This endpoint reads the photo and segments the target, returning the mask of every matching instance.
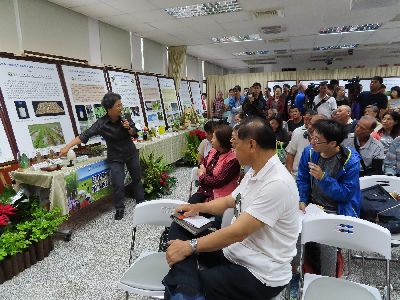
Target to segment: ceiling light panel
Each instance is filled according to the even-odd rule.
[[[346,44],[344,45],[326,46],[318,47],[314,47],[313,50],[316,51],[325,51],[329,50],[346,49],[353,49],[358,47],[360,45],[358,44]]]
[[[326,28],[322,28],[319,30],[319,34],[323,35],[328,34],[338,34],[356,32],[366,32],[375,31],[380,28],[381,24],[365,24],[361,25],[356,25],[336,26]]]
[[[213,2],[191,5],[164,9],[168,14],[178,19],[183,18],[187,18],[201,16],[213,15],[217,14],[234,12],[241,11],[242,9],[237,1],[238,0],[231,0],[229,1],[223,1]]]
[[[257,56],[268,55],[269,53],[269,51],[267,50],[260,50],[258,51],[250,51],[240,52],[232,53],[232,55],[237,56]]]
[[[262,40],[262,39],[259,34],[252,34],[248,35],[242,35],[234,36],[216,37],[212,37],[211,39],[215,44],[224,43],[244,42],[251,41],[258,41]]]

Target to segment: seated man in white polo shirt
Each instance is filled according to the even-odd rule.
[[[298,205],[299,197],[296,185],[292,177],[279,160],[275,153],[276,141],[273,133],[266,121],[256,118],[247,118],[240,124],[235,144],[237,158],[241,165],[250,165],[251,169],[246,174],[241,183],[231,195],[206,203],[186,205],[177,208],[177,211],[184,211],[186,216],[202,213],[221,215],[227,208],[235,208],[235,216],[231,225],[198,238],[197,239],[178,225],[173,222],[169,235],[169,245],[166,256],[171,269],[163,281],[166,286],[165,299],[216,299],[220,300],[251,299],[269,299],[279,294],[292,277],[290,262],[295,255],[299,224],[298,215]],[[220,260],[216,266],[198,272],[198,261],[222,249]]]

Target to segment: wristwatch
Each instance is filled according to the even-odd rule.
[[[198,254],[197,247],[198,243],[197,239],[191,239],[189,242],[190,247],[191,245],[192,250],[192,254]]]

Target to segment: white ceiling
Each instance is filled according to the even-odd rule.
[[[187,45],[189,54],[224,67],[232,69],[250,67],[244,60],[253,59],[255,57],[235,57],[231,53],[245,51],[270,50],[287,50],[291,57],[281,58],[272,53],[266,58],[275,57],[278,64],[286,64],[289,68],[291,63],[308,62],[311,56],[326,54],[327,58],[345,54],[348,50],[335,50],[328,53],[313,51],[313,47],[360,43],[360,48],[354,50],[354,55],[342,58],[345,60],[365,60],[368,64],[368,58],[379,59],[400,46],[392,43],[400,41],[400,21],[393,22],[389,21],[400,14],[400,0],[392,6],[393,0],[357,0],[364,2],[383,3],[377,8],[350,10],[350,0],[237,0],[243,9],[239,12],[189,18],[177,19],[167,14],[163,9],[173,7],[202,3],[199,0],[63,0],[49,0],[49,1],[104,22],[129,31],[168,46]],[[346,25],[366,24],[367,23],[383,23],[382,27],[375,32],[353,33],[338,35],[319,35],[318,30],[323,27]],[[223,44],[213,44],[210,37],[259,33],[264,41]],[[282,7],[284,11],[284,17],[269,17],[255,18],[251,12]],[[277,34],[263,34],[259,32],[262,26],[283,25],[287,31]],[[265,42],[276,38],[285,38],[287,42],[275,43]],[[384,6],[385,2],[391,2],[390,6]],[[395,62],[400,62],[397,57]]]

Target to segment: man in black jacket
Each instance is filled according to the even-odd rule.
[[[256,116],[260,117],[264,119],[266,118],[265,112],[266,106],[266,102],[261,92],[261,84],[257,82],[255,82],[252,86],[252,94],[246,97],[242,105],[242,109],[244,114],[247,116]]]

